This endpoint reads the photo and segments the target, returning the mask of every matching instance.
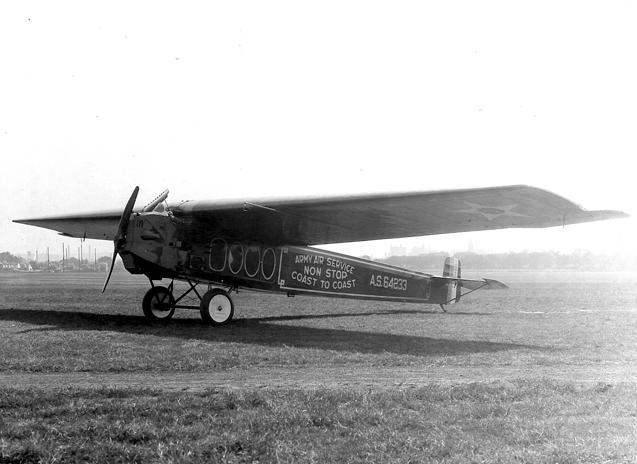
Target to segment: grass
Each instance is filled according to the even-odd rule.
[[[198,394],[163,394],[150,390],[69,390],[54,392],[2,390],[0,397],[2,417],[0,462],[245,462],[440,462],[459,463],[492,462],[635,462],[637,455],[634,445],[637,440],[637,392],[634,388],[618,387],[603,384],[581,387],[551,382],[518,381],[513,383],[475,384],[447,387],[433,385],[407,391],[350,391],[339,389],[293,389],[246,391],[214,390]]]
[[[637,364],[637,345],[632,328],[637,324],[635,275],[583,273],[587,278],[597,277],[597,282],[582,281],[582,277],[562,276],[563,282],[514,282],[519,274],[511,275],[511,290],[475,293],[451,309],[452,314],[443,314],[435,306],[365,302],[307,297],[287,298],[283,296],[240,292],[235,298],[240,317],[226,327],[207,327],[201,321],[197,311],[178,310],[175,319],[167,325],[153,325],[143,318],[139,304],[148,284],[140,279],[125,280],[126,276],[118,276],[106,296],[99,293],[100,279],[86,280],[79,284],[53,276],[27,276],[3,282],[3,299],[0,303],[0,352],[6,353],[0,360],[0,372],[44,372],[198,371],[292,365],[307,366],[359,365],[376,366],[581,366],[598,365],[631,367]]]
[[[234,298],[240,317],[227,327],[205,327],[196,312],[179,311],[167,326],[147,323],[139,306],[148,282],[133,276],[115,275],[105,296],[100,294],[101,275],[0,274],[0,375],[10,379],[12,374],[67,372],[173,373],[239,371],[249,374],[269,369],[307,370],[308,374],[328,367],[346,372],[382,367],[386,372],[471,369],[490,372],[510,365],[521,375],[494,381],[492,377],[476,382],[446,380],[413,387],[385,386],[349,388],[324,386],[253,386],[178,393],[149,389],[100,389],[65,386],[54,388],[0,387],[0,463],[35,462],[432,462],[616,463],[637,462],[637,383],[608,379],[593,382],[562,381],[543,377],[546,367],[566,374],[577,368],[633,371],[637,361],[636,273],[506,273],[493,272],[480,275],[501,280],[512,287],[507,291],[480,292],[466,298],[447,315],[430,306],[280,296],[241,292]]]

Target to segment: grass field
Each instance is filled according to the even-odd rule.
[[[140,304],[149,283],[135,276],[115,275],[105,295],[99,293],[104,275],[0,273],[0,462],[78,462],[82,461],[163,462],[530,462],[534,463],[637,462],[637,274],[613,272],[490,272],[466,276],[496,278],[511,286],[508,291],[475,292],[445,314],[434,306],[284,296],[242,292],[234,296],[238,318],[229,326],[209,327],[202,324],[197,311],[179,310],[168,325],[151,324],[142,317]]]

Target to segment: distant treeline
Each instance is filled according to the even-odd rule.
[[[0,252],[0,263],[4,262],[9,263],[19,263],[23,261],[19,257],[15,256],[8,252]]]
[[[589,251],[577,251],[570,254],[563,254],[551,251],[543,252],[523,252],[483,254],[465,252],[452,254],[452,256],[460,260],[464,269],[549,269],[602,270],[637,270],[637,256],[633,254],[594,254]],[[413,256],[394,256],[377,260],[384,263],[415,270],[432,270],[441,271],[446,257],[450,255],[444,251]]]

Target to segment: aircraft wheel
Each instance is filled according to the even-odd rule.
[[[213,325],[223,325],[230,322],[234,314],[234,304],[229,294],[225,291],[221,289],[213,289],[205,293],[200,303],[200,311],[202,319],[208,324]]]
[[[142,304],[143,312],[146,318],[152,321],[168,321],[173,316],[175,309],[175,301],[173,295],[167,288],[161,286],[151,287],[144,297]]]

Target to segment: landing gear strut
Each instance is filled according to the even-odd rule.
[[[151,279],[151,288],[144,297],[142,304],[143,312],[147,319],[156,322],[165,322],[171,319],[176,308],[195,309],[199,310],[202,318],[209,325],[223,325],[229,323],[234,315],[234,304],[228,292],[219,288],[209,289],[202,297],[196,288],[199,282],[184,279],[190,287],[176,300],[173,295],[174,289],[174,279],[168,287],[154,285]],[[200,303],[196,306],[180,304],[178,303],[193,291]]]

